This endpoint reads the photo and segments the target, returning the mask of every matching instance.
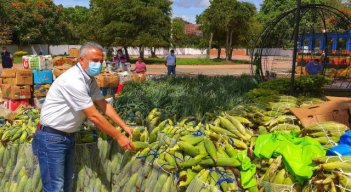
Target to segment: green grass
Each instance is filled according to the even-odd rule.
[[[224,59],[216,59],[198,58],[177,58],[177,65],[214,65],[233,64],[249,64],[249,61],[245,60],[233,60],[229,62],[228,62]],[[145,63],[148,64],[164,64],[165,62],[163,58],[145,58]],[[131,63],[135,63],[137,59],[133,58],[129,60]]]
[[[15,56],[14,59],[14,63],[17,64],[18,62],[18,64],[22,63],[22,57]]]
[[[14,64],[21,64],[22,62],[22,57],[14,56],[14,62],[13,60]],[[0,58],[0,64],[2,61],[1,56]]]

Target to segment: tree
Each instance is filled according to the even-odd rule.
[[[171,6],[172,2],[168,0],[93,0],[91,1],[95,23],[97,23],[95,34],[100,34],[95,36],[99,42],[106,46],[139,47],[142,55],[145,47],[155,47],[153,48],[169,46],[170,38],[171,21],[170,17],[171,13]]]
[[[245,38],[246,34],[252,28],[250,22],[254,21],[253,19],[256,13],[256,9],[254,5],[250,3],[242,2],[235,0],[212,0],[210,6],[198,17],[198,21],[201,25],[203,31],[209,39],[209,50],[212,46],[213,48],[212,43],[215,42],[219,49],[224,46],[226,49],[226,59],[231,61],[233,47],[238,46],[247,46],[247,38]]]
[[[185,32],[185,27],[186,21],[179,17],[177,17],[172,20],[172,36],[171,40],[173,47],[178,47],[182,46],[183,43],[182,43],[186,37]]]
[[[12,31],[10,25],[8,24],[9,20],[9,19],[5,13],[3,8],[4,6],[4,2],[0,2],[0,45],[2,44],[4,45],[13,43],[12,42]]]
[[[338,23],[337,18],[335,18],[335,15],[331,15],[324,11],[310,10],[308,11],[304,10],[301,12],[300,33],[320,33],[322,29],[324,29],[323,17],[325,17],[327,28],[331,30],[335,30],[345,28],[345,23]],[[295,21],[294,15],[290,14],[289,16],[279,22],[279,25],[274,26],[269,36],[272,37],[267,42],[266,47],[291,47],[292,45],[291,38],[293,33]],[[295,8],[296,6],[296,0],[283,0],[279,1],[273,0],[265,0],[262,5],[260,11],[258,15],[258,20],[266,27],[270,24],[272,20],[276,18],[280,15]],[[302,0],[302,5],[311,4],[322,4],[331,6],[341,10],[347,9],[347,6],[344,6],[343,1],[339,0]]]
[[[4,0],[3,4],[4,13],[9,18],[9,24],[13,32],[13,39],[15,43],[23,44],[40,43],[56,44],[62,42],[65,38],[66,24],[62,18],[62,6],[57,6],[50,0]]]
[[[67,29],[68,31],[67,36],[66,43],[75,44],[80,44],[88,40],[90,35],[89,31],[93,30],[91,25],[89,21],[93,20],[92,17],[92,12],[89,8],[81,6],[77,6],[73,7],[63,8],[63,17],[65,21],[67,24]]]

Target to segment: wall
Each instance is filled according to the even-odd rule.
[[[5,45],[9,51],[13,53],[18,50],[24,50],[31,54],[39,54],[40,51],[45,55],[49,54],[54,55],[58,55],[69,54],[69,49],[76,48],[80,49],[81,45],[54,45],[36,44],[34,45],[24,45],[20,46],[16,45]],[[262,54],[266,56],[292,56],[292,49],[270,48],[263,49]],[[206,56],[206,49],[182,48],[176,48],[175,51],[176,55],[199,55]],[[156,55],[160,56],[164,56],[168,54],[170,49],[166,48],[160,48],[156,50]],[[233,55],[248,55],[249,51],[246,49],[233,49]],[[128,48],[128,53],[132,56],[139,56],[139,48]],[[211,49],[211,57],[213,58],[217,56],[217,49]],[[145,48],[145,53],[144,51],[145,56],[150,56],[152,51],[148,48]],[[221,54],[221,58],[225,58],[225,49],[222,49]],[[256,52],[258,49],[253,50]],[[116,50],[119,47],[115,47]]]

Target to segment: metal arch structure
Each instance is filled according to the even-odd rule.
[[[251,49],[251,73],[254,74],[253,70],[255,65],[254,60],[256,59],[255,54],[256,52],[256,58],[258,54],[258,62],[261,64],[262,62],[263,51],[267,46],[268,43],[272,37],[270,37],[271,32],[274,31],[274,27],[279,25],[278,24],[282,21],[290,16],[298,20],[295,24],[293,33],[298,35],[299,33],[300,18],[296,18],[297,16],[300,17],[300,15],[309,11],[315,11],[320,18],[323,24],[324,30],[327,30],[325,14],[331,14],[339,18],[344,22],[351,24],[351,21],[346,14],[335,8],[327,5],[319,4],[308,4],[299,6],[299,1],[298,6],[292,9],[281,14],[270,22],[258,38],[256,42],[259,42]],[[293,55],[292,70],[292,84],[294,84],[295,72],[295,67],[297,54],[297,50],[294,49]],[[257,65],[259,67],[258,72],[261,80],[267,79],[263,71],[262,65]],[[294,44],[297,45],[297,39],[294,39]]]

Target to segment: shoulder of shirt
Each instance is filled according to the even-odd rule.
[[[66,83],[72,84],[71,83],[83,82],[82,77],[80,75],[78,70],[80,70],[76,67],[74,66],[72,67],[65,72],[59,77],[55,80],[59,80],[59,82]]]

